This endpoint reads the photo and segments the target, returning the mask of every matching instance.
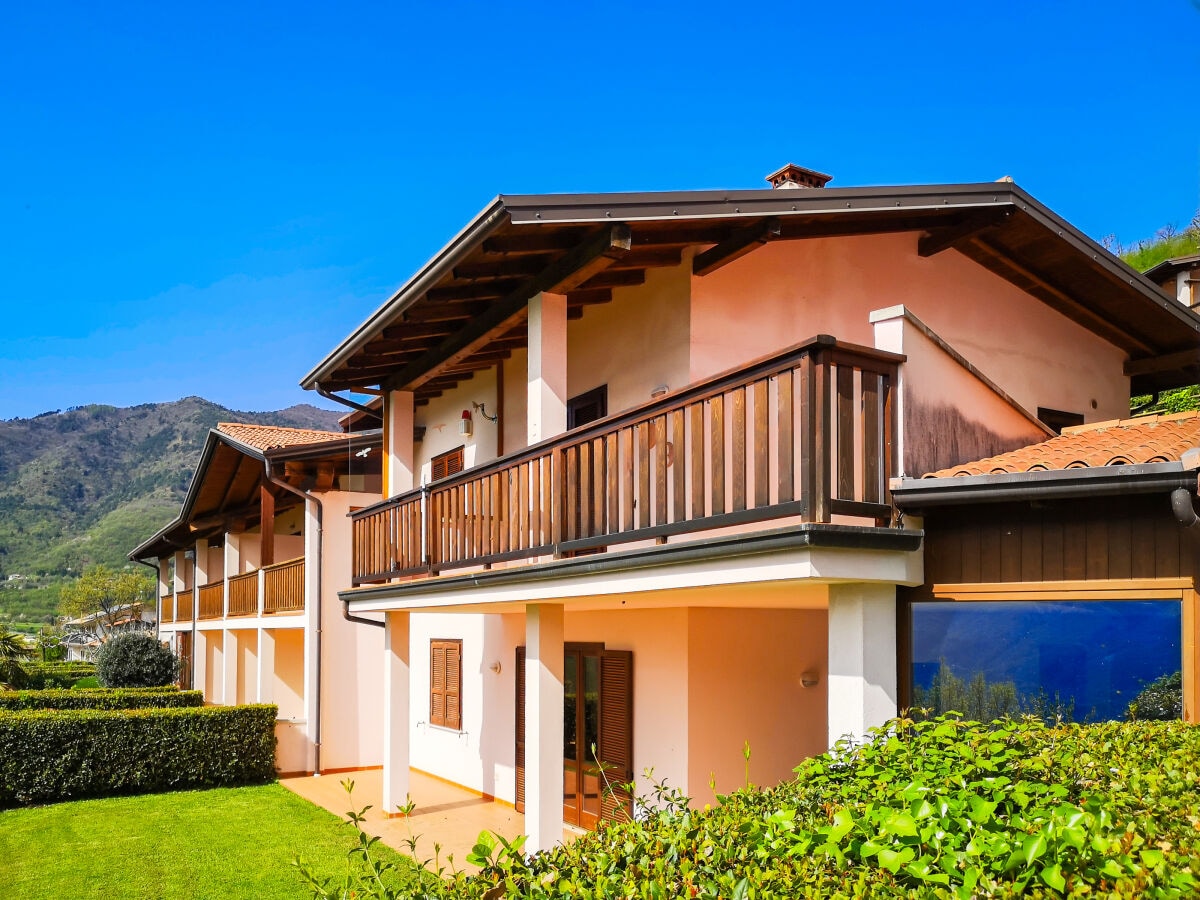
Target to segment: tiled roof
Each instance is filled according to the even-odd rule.
[[[941,478],[1015,473],[1179,461],[1187,450],[1200,447],[1200,412],[1188,412],[1095,423],[1064,429],[1062,434],[1046,441],[995,456],[927,474],[924,478]]]
[[[288,446],[312,444],[338,440],[345,441],[350,436],[345,433],[338,432],[236,423],[218,423],[217,430],[231,437],[238,441],[261,451],[265,451]]]

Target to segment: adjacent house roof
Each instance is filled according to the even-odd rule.
[[[499,196],[302,380],[302,387],[326,392],[377,386],[414,391],[418,405],[525,346],[524,316],[528,299],[540,290],[566,294],[569,316],[578,317],[588,305],[610,301],[613,289],[643,283],[650,268],[681,265],[685,249],[692,252],[692,269],[697,276],[767,241],[900,232],[920,234],[918,252],[926,256],[953,248],[1129,353],[1135,392],[1143,393],[1200,381],[1200,317],[1164,295],[1161,289],[1010,182],[959,185],[564,195]]]
[[[992,457],[927,474],[924,479],[1069,469],[1105,466],[1179,462],[1187,451],[1200,447],[1200,412],[1190,411],[1168,415],[1157,415],[1095,423],[1067,428],[1060,435],[1045,441]]]
[[[1018,500],[1029,501],[1070,497],[1080,498],[1113,494],[1170,493],[1182,488],[1195,495],[1200,484],[1200,414],[1194,411],[1083,425],[1065,430],[1060,436],[1010,452],[914,478],[897,479],[892,486],[893,499],[902,509],[918,511],[938,506]]]
[[[1200,266],[1200,254],[1187,256],[1177,257],[1163,261],[1149,269],[1144,273],[1149,280],[1160,283],[1170,278],[1174,278],[1180,271],[1186,271]]]
[[[217,430],[248,446],[264,452],[290,446],[316,444],[332,441],[345,442],[347,436],[345,432],[333,432],[318,430],[239,423],[218,423]]]

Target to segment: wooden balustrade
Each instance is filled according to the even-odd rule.
[[[353,514],[353,583],[358,584],[467,566],[602,548],[615,544],[790,517],[828,523],[834,514],[882,521],[890,516],[886,486],[893,469],[895,413],[891,395],[902,357],[821,337],[618,415],[607,418]]]
[[[194,611],[194,593],[192,589],[188,589],[183,591],[178,591],[175,596],[174,622],[189,622],[192,620]]]
[[[165,594],[160,597],[160,605],[159,620],[160,624],[165,623],[170,623],[174,621],[174,595],[170,594]]]
[[[258,615],[258,570],[229,577],[229,606],[228,617]]]
[[[199,619],[207,619],[222,618],[224,614],[224,580],[207,584],[199,588]]]
[[[269,614],[304,611],[305,606],[305,561],[302,557],[270,566],[264,567],[264,613]]]

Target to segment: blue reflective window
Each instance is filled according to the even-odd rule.
[[[1003,715],[1035,714],[1081,722],[1126,719],[1131,703],[1138,702],[1138,718],[1179,718],[1178,707],[1171,705],[1178,691],[1181,662],[1181,602],[1152,600],[1144,601],[1066,601],[918,602],[911,605],[911,705],[943,712],[951,709],[984,721]]]

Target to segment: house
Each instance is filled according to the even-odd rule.
[[[975,681],[977,687],[1010,684],[1009,694],[1059,696],[1074,719],[1121,718],[1143,687],[1165,676],[1181,675],[1183,718],[1200,722],[1200,622],[1196,586],[1200,571],[1200,508],[1196,498],[1200,471],[1200,415],[1193,411],[1081,425],[1041,443],[896,483],[891,493],[900,509],[923,516],[925,581],[898,590],[901,667],[901,704],[938,699],[927,692],[935,675]]]
[[[66,649],[66,661],[94,661],[96,652],[103,641],[118,634],[154,631],[156,622],[156,610],[143,608],[141,604],[127,604],[61,622],[64,632],[62,643]]]
[[[341,433],[224,422],[209,432],[179,517],[128,554],[132,560],[151,561],[159,571],[159,634],[185,661],[180,686],[202,689],[209,704],[272,703],[279,705],[277,766],[285,773],[347,770],[381,764],[382,734],[376,709],[382,704],[383,627],[363,627],[347,620],[336,595],[350,556],[350,510],[379,501],[381,436],[376,432]]]
[[[646,767],[700,802],[745,780],[767,783],[786,777],[799,759],[894,716],[908,690],[902,609],[927,580],[921,519],[892,504],[892,479],[934,472],[1050,439],[1062,429],[1121,419],[1132,395],[1194,382],[1200,318],[1012,183],[832,189],[827,175],[792,165],[772,174],[770,190],[498,197],[304,378],[301,385],[353,405],[356,417],[378,416],[383,429],[382,490],[374,503],[352,513],[352,550],[341,562],[339,597],[353,616],[383,616],[383,808],[392,813],[404,803],[412,767],[523,809],[531,850],[559,841],[563,824],[587,827],[628,800],[604,784],[632,779]],[[341,395],[373,394],[373,406]]]
[[[1145,276],[1158,285],[1170,295],[1175,297],[1181,304],[1189,308],[1194,308],[1200,305],[1200,254],[1196,254],[1167,260],[1146,271]]]

